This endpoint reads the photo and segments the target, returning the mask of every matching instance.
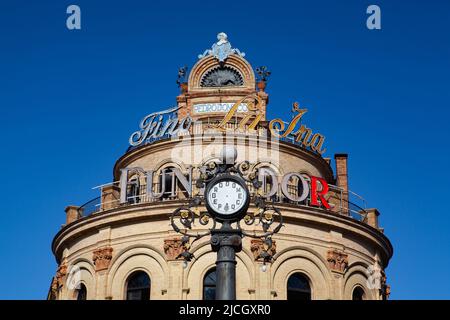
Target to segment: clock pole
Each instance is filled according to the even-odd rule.
[[[217,252],[216,269],[217,280],[216,287],[216,300],[236,300],[236,253],[241,251],[242,247],[242,231],[231,228],[230,222],[224,222],[221,228],[212,232],[211,241],[211,245],[214,252]]]

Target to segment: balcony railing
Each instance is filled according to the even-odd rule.
[[[166,190],[160,198],[151,198],[147,193],[147,185],[136,180],[128,183],[127,188],[126,203],[120,203],[119,188],[119,182],[115,182],[108,185],[101,186],[101,196],[95,198],[82,205],[78,210],[80,217],[90,216],[112,208],[123,207],[146,203],[161,202],[179,200],[187,200],[190,196],[177,185],[170,187],[166,186]],[[329,185],[329,192],[326,198],[331,207],[331,213],[347,216],[362,222],[366,220],[367,213],[365,200],[360,196],[352,191],[348,191],[333,185]],[[296,202],[289,199],[282,193],[281,188],[278,188],[277,192],[268,200],[280,205],[287,204],[308,208],[310,208],[310,194],[303,202]],[[298,194],[298,184],[288,184],[288,192],[293,195]],[[152,185],[154,192],[158,192],[162,189],[160,183],[157,182]],[[256,193],[256,189],[248,182],[248,187],[253,197]],[[170,178],[167,180],[172,180],[173,173],[165,173]],[[194,181],[191,189],[197,191]],[[163,181],[161,178],[155,180]]]

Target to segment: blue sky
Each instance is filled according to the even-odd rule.
[[[120,1],[17,1],[0,2],[0,96],[1,182],[0,267],[0,299],[45,299],[56,265],[50,249],[51,239],[65,221],[65,205],[83,203],[97,195],[92,187],[111,180],[114,161],[126,151],[129,134],[137,130],[139,120],[146,114],[174,105],[178,89],[175,82],[178,67],[195,64],[197,55],[212,45],[218,32],[225,31],[234,47],[241,49],[253,66],[267,65],[272,72],[267,88],[270,98],[268,117],[289,118],[291,103],[297,101],[309,110],[304,119],[314,129],[326,135],[327,157],[337,152],[349,153],[349,187],[365,197],[369,205],[380,209],[382,226],[394,245],[395,253],[387,271],[393,299],[450,299],[450,260],[449,173],[450,59],[450,3],[446,1],[261,1]],[[70,31],[65,26],[66,8],[71,4],[80,5],[82,13],[82,30]],[[382,15],[382,30],[373,31],[366,29],[366,7],[371,4],[380,5]]]

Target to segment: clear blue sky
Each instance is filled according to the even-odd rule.
[[[126,150],[128,138],[144,115],[174,104],[178,89],[175,83],[178,66],[195,64],[197,55],[212,45],[218,32],[225,31],[234,47],[241,49],[253,66],[267,65],[272,72],[267,89],[270,95],[269,118],[280,117],[288,119],[291,103],[296,100],[309,109],[305,119],[309,125],[327,136],[327,156],[332,157],[335,152],[349,152],[349,188],[365,196],[370,206],[378,207],[381,212],[381,223],[396,249],[387,271],[393,299],[450,298],[450,220],[448,205],[450,191],[449,150],[450,84],[450,2],[446,1],[261,1],[77,1],[0,1],[0,126],[1,148],[0,298],[45,299],[56,265],[50,249],[51,239],[65,221],[65,205],[83,203],[98,194],[90,188],[111,180],[113,163]],[[69,4],[78,4],[82,11],[82,31],[70,31],[65,28],[66,9]],[[366,7],[377,3],[382,9],[382,31],[370,31],[365,27]]]

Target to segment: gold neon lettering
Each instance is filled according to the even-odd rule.
[[[288,127],[282,136],[283,137],[285,137],[289,135],[295,128],[298,122],[307,111],[307,109],[299,109],[295,111],[297,111],[300,113],[298,114],[293,118]]]
[[[316,152],[320,154],[322,154],[327,150],[325,149],[322,150],[322,149],[325,138],[324,136],[318,133],[316,133],[313,137],[311,141],[311,149]]]
[[[298,142],[302,142],[302,144],[306,147],[310,146],[311,141],[308,142],[312,134],[312,130],[303,125],[301,125],[300,129],[296,132],[294,134],[296,137],[296,141]]]
[[[285,137],[291,134],[295,136],[295,140],[300,143],[305,147],[310,147],[312,151],[322,154],[327,150],[323,148],[325,138],[322,134],[316,133],[314,135],[311,129],[302,124],[298,130],[293,133],[299,122],[308,110],[299,108],[298,103],[294,103],[293,110],[299,113],[291,120],[285,131],[286,126],[282,119],[278,118],[270,120],[268,128],[271,134],[276,137],[281,138]],[[236,114],[239,106],[246,101],[248,101],[248,112],[243,115],[237,126],[237,130],[245,132],[251,130],[255,130],[258,125],[265,115],[261,112],[262,100],[258,95],[251,94],[241,99],[235,103],[225,115],[219,124],[212,127],[222,131],[227,131],[227,125]]]
[[[260,105],[262,104],[262,100],[259,96],[255,95],[249,95],[237,101],[230,109],[226,114],[220,123],[216,126],[213,127],[225,132],[226,128],[226,124],[230,122],[230,121],[235,115],[240,104],[247,100],[252,99],[257,101],[256,105],[252,102],[248,102],[248,112],[240,122],[238,126],[239,130],[245,130],[245,126],[250,120],[254,115],[255,118],[251,124],[250,123],[249,129],[254,129],[262,119],[262,114],[256,114],[259,110]]]
[[[272,135],[276,137],[281,137],[279,133],[279,132],[284,130],[285,126],[284,122],[280,119],[277,118],[272,120],[269,123],[269,129]],[[279,124],[279,128],[275,128],[275,124]]]

